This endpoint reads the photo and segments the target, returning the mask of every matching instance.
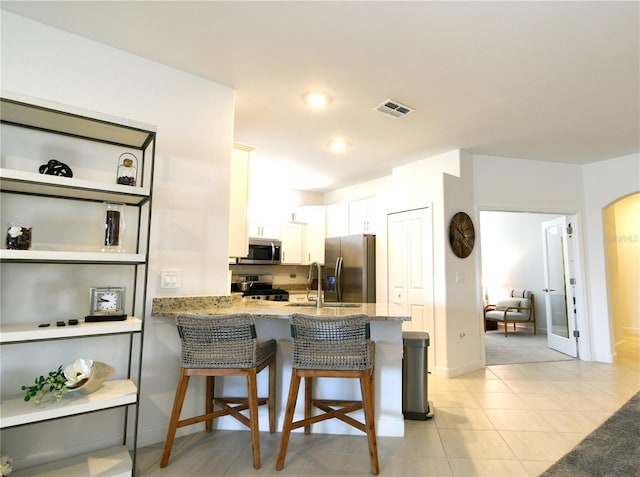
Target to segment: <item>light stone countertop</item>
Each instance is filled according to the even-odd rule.
[[[249,300],[231,296],[194,296],[190,297],[158,297],[153,299],[152,315],[158,317],[170,317],[182,313],[224,314],[247,313],[257,319],[289,319],[291,314],[298,313],[321,317],[344,316],[356,314],[366,314],[373,321],[410,321],[410,313],[406,307],[387,303],[358,303],[348,307],[325,304],[319,309],[314,306],[300,306],[296,303],[261,300]]]

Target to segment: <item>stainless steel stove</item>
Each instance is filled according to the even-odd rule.
[[[289,301],[289,294],[287,290],[273,288],[273,279],[272,275],[232,275],[231,292],[242,292],[244,298],[255,300]]]

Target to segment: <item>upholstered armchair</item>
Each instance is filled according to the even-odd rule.
[[[487,321],[504,322],[505,336],[508,337],[508,323],[513,323],[515,331],[516,327],[516,323],[533,323],[534,334],[537,333],[534,295],[531,291],[514,289],[510,293],[508,298],[496,302],[496,304],[489,304],[484,307],[484,314],[485,332],[487,329]]]

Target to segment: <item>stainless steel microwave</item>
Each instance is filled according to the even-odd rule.
[[[249,238],[249,250],[248,255],[237,259],[237,264],[281,264],[281,250],[282,246],[280,240],[267,239]]]

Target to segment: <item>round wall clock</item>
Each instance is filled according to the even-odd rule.
[[[473,249],[475,240],[475,232],[473,223],[470,217],[465,212],[457,212],[451,220],[449,230],[449,239],[451,247],[455,255],[461,258],[465,258],[470,255]]]
[[[90,308],[89,315],[85,317],[85,321],[91,322],[104,321],[121,321],[125,320],[127,316],[124,310],[124,305],[125,287],[92,287],[90,290]]]

